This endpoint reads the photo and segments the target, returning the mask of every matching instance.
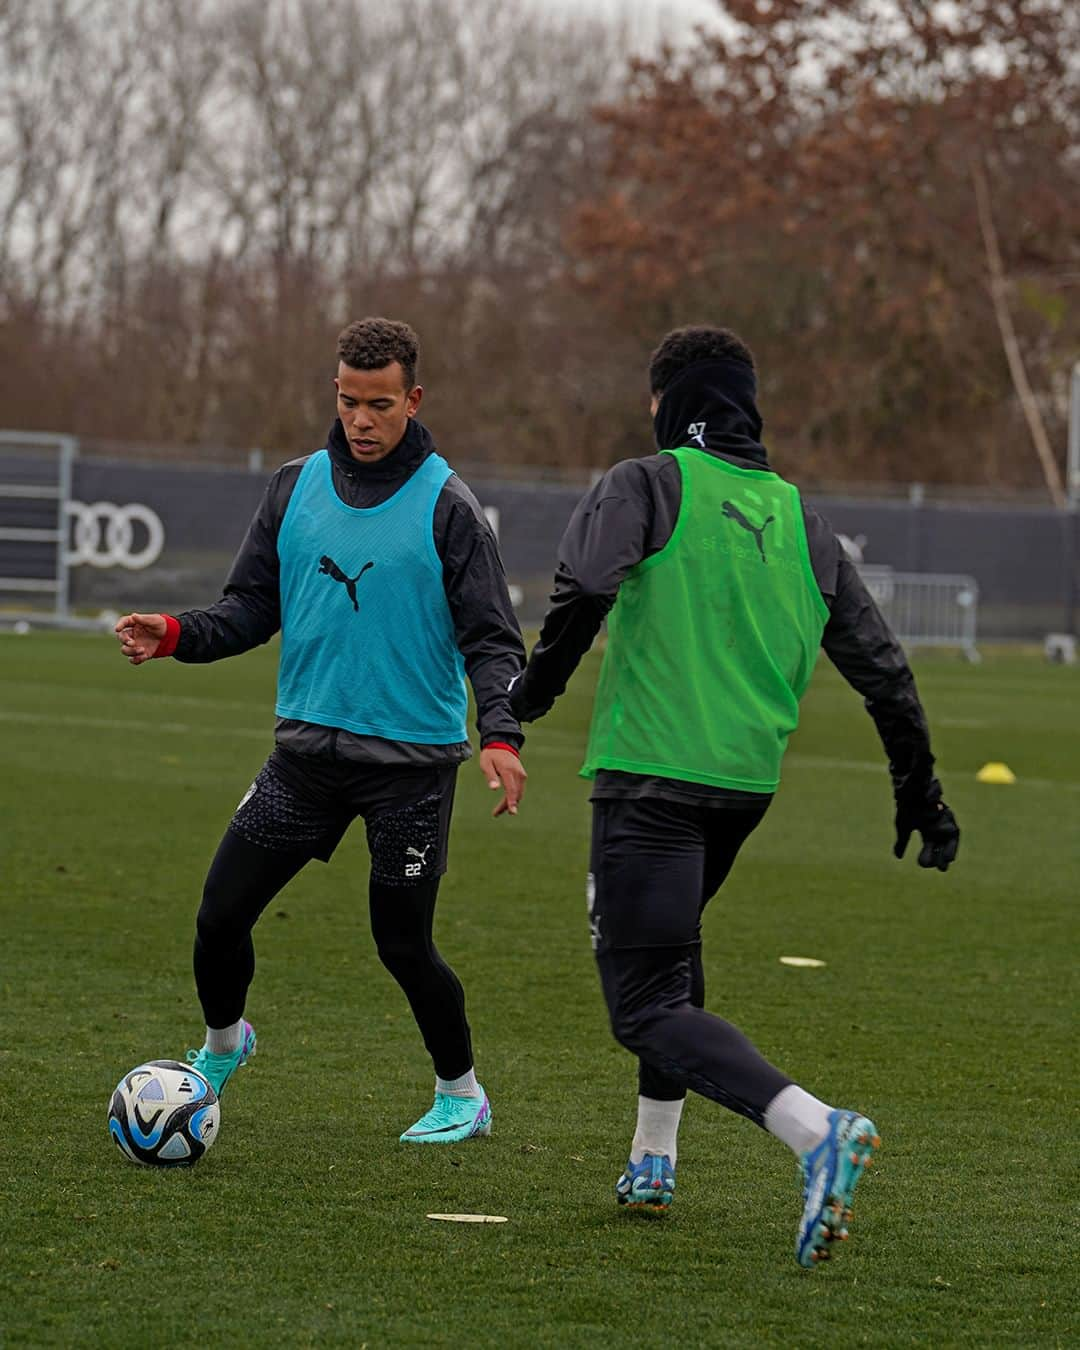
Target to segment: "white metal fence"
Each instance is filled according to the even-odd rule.
[[[214,599],[262,492],[263,475],[242,470],[91,457],[73,437],[0,430],[0,624],[19,618],[83,625],[92,621],[73,616],[153,606],[182,609]],[[1073,615],[1080,584],[1074,561],[1080,554],[1080,507],[1067,513],[1032,507],[921,506],[852,498],[821,503],[895,630],[906,643],[956,646],[976,660],[976,620],[982,637],[1041,639],[1049,632],[1076,633]],[[578,488],[495,478],[472,483],[481,500],[497,517],[508,578],[522,591],[521,617],[533,623],[544,614],[559,540],[579,496]],[[864,557],[890,561],[900,570],[863,564]],[[1076,456],[1080,463],[1080,418],[1078,414]]]
[[[55,617],[65,619],[69,609],[69,563],[67,547],[67,516],[77,444],[73,437],[23,432],[0,432],[0,600],[25,604],[50,598]]]
[[[971,662],[980,660],[976,645],[978,600],[979,590],[974,578],[967,575],[897,572],[887,567],[864,566],[858,569],[868,589],[897,637],[908,646],[929,645],[958,647]]]

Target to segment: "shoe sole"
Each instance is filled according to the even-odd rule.
[[[479,1128],[473,1128],[463,1135],[410,1135],[406,1133],[399,1137],[399,1142],[421,1144],[439,1144],[446,1145],[464,1142],[477,1138],[490,1136],[492,1131],[492,1114],[489,1110],[486,1120]]]
[[[851,1204],[855,1189],[864,1171],[872,1164],[876,1151],[880,1148],[881,1140],[870,1122],[863,1118],[863,1126],[855,1136],[846,1140],[839,1154],[834,1181],[808,1243],[807,1260],[800,1259],[800,1264],[808,1268],[831,1259],[831,1244],[837,1241],[846,1241],[849,1236],[847,1225],[854,1218]]]
[[[656,1214],[665,1214],[670,1210],[673,1197],[665,1201],[656,1202],[652,1201],[647,1202],[627,1200],[617,1196],[617,1202],[622,1209],[637,1212]]]
[[[625,1171],[614,1188],[616,1201],[621,1208],[653,1214],[663,1214],[670,1208],[674,1198],[675,1184],[673,1169],[668,1173],[672,1183],[670,1187],[663,1184],[667,1179],[660,1168],[652,1172],[651,1179],[639,1172],[636,1177],[631,1177],[629,1170]],[[637,1187],[633,1184],[635,1180],[644,1182],[643,1186]],[[655,1163],[657,1155],[650,1155]],[[631,1183],[623,1189],[623,1182]]]
[[[666,1213],[671,1207],[674,1197],[674,1188],[670,1189],[655,1191],[646,1199],[635,1198],[632,1192],[625,1195],[616,1191],[616,1201],[620,1208],[630,1210],[659,1214]]]

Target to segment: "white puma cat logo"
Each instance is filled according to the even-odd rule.
[[[407,857],[412,856],[420,861],[405,864],[404,873],[406,878],[419,878],[422,874],[422,869],[426,864],[426,855],[430,850],[431,844],[421,851],[409,845],[405,851]]]

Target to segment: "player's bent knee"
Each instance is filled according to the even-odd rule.
[[[427,970],[435,964],[431,954],[422,946],[414,946],[393,942],[377,943],[376,949],[380,961],[388,971],[396,976],[410,974]]]
[[[234,948],[248,936],[251,930],[250,925],[238,920],[222,902],[221,898],[206,890],[196,918],[196,939],[204,949],[210,951]]]
[[[641,1011],[629,1009],[623,1006],[615,1005],[609,1009],[612,1033],[619,1044],[632,1053],[639,1055],[648,1042],[648,1018],[642,1015]]]

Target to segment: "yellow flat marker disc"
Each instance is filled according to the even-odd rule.
[[[780,963],[793,967],[808,968],[822,968],[827,965],[824,961],[816,958],[796,956],[781,956],[779,959]]]
[[[504,1216],[477,1214],[431,1213],[425,1216],[431,1220],[461,1223],[504,1223],[509,1220]]]
[[[983,784],[1006,785],[1015,784],[1017,780],[1015,775],[1008,765],[1002,762],[988,762],[976,774],[976,780]]]

